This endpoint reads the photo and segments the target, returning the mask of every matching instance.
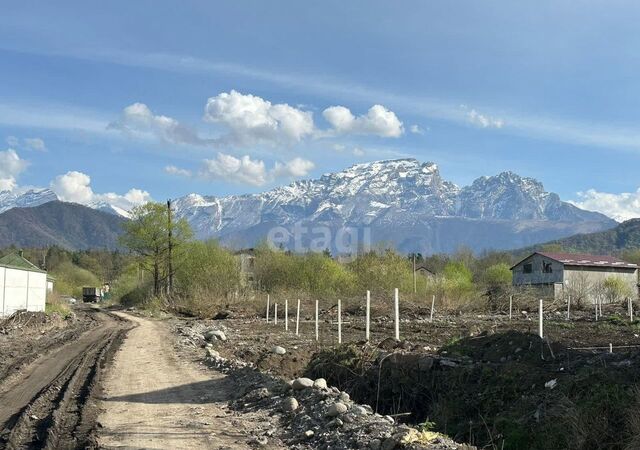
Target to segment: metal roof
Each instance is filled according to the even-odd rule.
[[[12,253],[0,258],[0,266],[9,268],[25,270],[37,272],[46,273],[47,272],[36,266],[20,255],[15,253]]]
[[[639,267],[635,264],[629,263],[613,256],[570,253],[546,252],[534,252],[534,253],[513,266],[514,267],[530,257],[536,254],[543,256],[569,266],[600,267],[623,268],[637,269]]]

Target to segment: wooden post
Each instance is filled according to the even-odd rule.
[[[269,323],[270,304],[270,297],[268,293],[267,295],[267,300],[266,317],[266,322]]]
[[[512,311],[513,297],[514,296],[510,295],[509,300],[509,319],[511,322],[512,318]]]
[[[430,322],[433,322],[433,318],[435,305],[435,295],[432,295],[432,300],[430,316]]]
[[[288,331],[288,300],[285,300],[285,314],[284,318],[285,322],[285,331]]]
[[[570,320],[570,314],[571,298],[572,297],[568,296],[567,307],[567,320]]]
[[[398,342],[400,340],[399,321],[399,292],[398,288],[395,288],[394,295],[394,304],[395,326],[395,338]]]
[[[341,309],[341,301],[342,300],[338,299],[338,310],[337,308],[338,316],[338,343],[341,344],[342,342],[342,328]]]
[[[316,343],[319,339],[319,302],[317,299],[315,302],[315,335]]]
[[[278,304],[276,303],[275,303],[274,308],[274,324],[277,325],[278,320],[278,316],[277,312],[278,308]]]
[[[543,301],[541,298],[539,301],[539,335],[542,340],[543,336],[543,319],[544,321],[543,314]]]
[[[295,333],[297,337],[299,334],[299,330],[300,312],[300,299],[297,300],[296,320],[296,329]]]
[[[370,292],[371,291],[367,290],[366,297],[366,328],[365,335],[366,341],[370,341]]]

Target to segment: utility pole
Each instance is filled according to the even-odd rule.
[[[172,219],[171,200],[167,200],[167,206],[168,228],[168,275],[167,294],[171,295],[173,291],[173,273],[172,252],[173,248],[172,233]]]

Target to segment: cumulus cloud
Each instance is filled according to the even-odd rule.
[[[593,189],[577,193],[579,200],[569,202],[582,209],[600,212],[612,218],[617,221],[623,221],[640,217],[640,187],[636,192],[615,194],[609,193],[599,192]]]
[[[208,141],[199,137],[195,131],[188,127],[183,125],[175,119],[167,116],[154,114],[146,104],[142,103],[135,103],[124,108],[119,119],[109,124],[107,129],[120,131],[128,135],[133,135],[152,136],[173,144],[181,144],[204,145],[208,143]]]
[[[91,178],[87,175],[81,172],[75,171],[70,171],[65,174],[58,176],[50,183],[50,187],[58,196],[61,200],[86,205],[93,205],[98,203],[105,202],[127,211],[134,207],[148,202],[153,200],[148,192],[138,189],[131,189],[123,195],[112,193],[96,194],[91,187]]]
[[[247,184],[255,186],[261,186],[279,178],[292,178],[306,176],[315,166],[313,162],[300,158],[296,158],[284,163],[276,162],[272,169],[267,169],[266,164],[261,160],[253,159],[247,155],[238,158],[234,156],[222,153],[218,153],[216,159],[205,159],[199,172],[198,176],[208,180],[222,180],[240,184]]]
[[[224,92],[208,99],[205,108],[204,120],[209,122],[222,124],[228,128],[231,134],[223,140],[242,145],[249,145],[257,143],[282,144],[291,144],[299,142],[314,132],[313,112],[298,109],[287,104],[274,104],[260,97],[249,94],[243,94],[233,90],[229,93]]]
[[[504,125],[504,121],[501,119],[478,113],[475,109],[471,109],[467,114],[469,122],[473,124],[482,128],[502,128]]]
[[[164,168],[165,173],[172,175],[184,176],[185,177],[190,177],[192,174],[190,170],[179,168],[173,165],[169,165]]]
[[[343,106],[331,106],[323,111],[323,117],[332,125],[334,133],[345,134],[351,133],[366,135],[374,135],[382,137],[400,137],[404,132],[403,124],[398,118],[394,112],[389,110],[381,105],[373,105],[365,115],[356,116],[347,108]]]
[[[17,186],[17,177],[28,167],[28,162],[20,158],[16,151],[12,149],[9,149],[4,151],[0,151],[0,191],[11,191]]]

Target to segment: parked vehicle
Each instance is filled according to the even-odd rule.
[[[96,303],[102,300],[102,289],[98,287],[83,287],[83,302],[91,302]]]

